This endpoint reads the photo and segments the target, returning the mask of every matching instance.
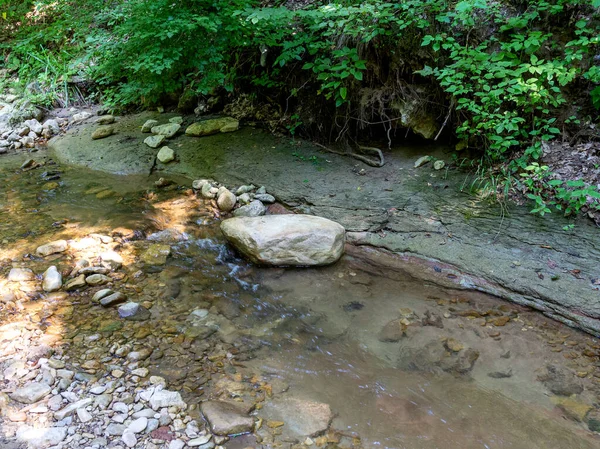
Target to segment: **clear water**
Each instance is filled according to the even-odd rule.
[[[338,447],[391,448],[600,448],[600,438],[553,405],[553,395],[537,378],[548,363],[563,367],[573,376],[583,371],[587,375],[577,380],[587,387],[578,400],[591,404],[598,403],[598,359],[584,355],[585,350],[597,351],[598,341],[524,309],[478,293],[445,290],[411,279],[375,277],[361,261],[347,256],[334,266],[316,269],[259,268],[245,263],[227,246],[220,234],[218,213],[187,190],[190,180],[179,180],[183,187],[155,188],[153,180],[141,177],[116,177],[52,166],[25,173],[4,169],[0,174],[3,186],[0,196],[0,237],[5,271],[14,263],[30,266],[39,274],[51,263],[66,269],[75,262],[65,255],[50,262],[27,257],[38,245],[61,237],[80,241],[92,233],[110,234],[119,227],[132,230],[129,241],[118,249],[125,256],[124,277],[115,284],[133,300],[151,304],[152,319],[141,323],[124,322],[106,339],[89,339],[119,319],[114,311],[91,305],[88,293],[73,295],[48,313],[52,305],[35,300],[28,310],[43,316],[46,310],[48,333],[54,327],[69,343],[63,350],[74,359],[92,351],[96,340],[100,354],[112,343],[159,346],[165,357],[148,362],[151,372],[180,387],[189,401],[198,401],[212,391],[217,373],[258,375],[275,385],[286,385],[286,395],[328,403],[335,414],[331,427],[342,439]],[[165,266],[149,267],[137,259],[150,243],[168,243],[172,252]],[[194,356],[203,351],[222,355],[233,347],[239,354],[237,363],[207,367],[205,358]],[[396,342],[380,342],[382,327],[396,319],[405,319],[406,334]],[[209,310],[208,320],[217,332],[211,337],[198,337],[198,331],[206,325],[192,311]],[[479,354],[471,369],[465,368],[456,361],[469,348]],[[59,180],[47,181],[42,175],[44,171],[61,171]],[[441,320],[443,327],[422,324],[424,317]],[[461,347],[456,354],[449,349],[448,337]],[[502,327],[493,324],[494,318],[510,317]],[[17,318],[4,314],[3,323]]]

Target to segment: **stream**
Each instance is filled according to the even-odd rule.
[[[169,186],[156,187],[157,176],[115,176],[47,163],[27,170],[5,167],[0,170],[1,253],[0,268],[0,391],[8,394],[31,380],[47,382],[53,391],[35,407],[9,400],[0,404],[0,448],[25,448],[19,427],[50,428],[60,421],[68,435],[52,446],[68,448],[109,447],[172,448],[172,441],[190,442],[195,435],[210,435],[198,404],[209,399],[230,400],[245,406],[255,422],[255,431],[241,436],[219,437],[195,446],[206,448],[286,447],[447,449],[494,448],[596,448],[600,446],[600,344],[596,338],[546,318],[539,313],[478,292],[444,289],[395,272],[383,277],[357,257],[345,256],[336,265],[320,268],[261,268],[245,262],[227,245],[220,232],[218,209],[192,192],[190,179],[171,176]],[[130,416],[143,409],[138,395],[152,380],[160,378],[166,389],[180,392],[188,407],[184,413],[173,412],[172,423],[137,433],[134,446],[106,429],[116,422],[115,402],[124,402]],[[117,253],[123,261],[112,267],[105,284],[49,293],[41,290],[41,274],[53,264],[67,281],[81,258],[99,266],[107,252]],[[71,401],[64,391],[91,398],[93,387],[107,387],[113,396],[103,409],[97,402],[86,405],[92,419],[86,422],[79,413],[61,420],[52,417],[52,397],[59,396],[60,408]],[[102,307],[91,297],[107,287],[142,305],[150,313],[138,321],[120,318],[116,307]],[[38,246],[62,239],[69,241],[69,250],[41,258],[34,253]],[[15,267],[32,269],[36,278],[8,282],[8,272]],[[60,369],[76,373],[61,385]],[[197,423],[198,431],[185,434],[191,422]],[[47,362],[62,368],[43,368]]]

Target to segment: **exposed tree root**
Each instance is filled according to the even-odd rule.
[[[318,143],[314,143],[315,145],[324,150],[331,153],[343,156],[350,156],[365,163],[366,164],[375,167],[381,167],[385,164],[385,160],[382,152],[380,149],[372,147],[358,146],[359,151],[366,153],[375,153],[379,159],[376,159],[356,153],[350,152],[342,152],[333,150]]]

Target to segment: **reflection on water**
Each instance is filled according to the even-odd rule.
[[[224,244],[213,209],[194,197],[185,186],[157,190],[147,178],[120,178],[69,170],[50,186],[39,172],[20,176],[7,171],[2,174],[6,188],[0,194],[0,206],[4,219],[0,225],[0,236],[5,258],[13,258],[57,237],[78,238],[96,231],[109,234],[119,228],[127,243],[118,249],[131,256],[132,263],[124,268],[132,299],[150,302],[152,317],[148,323],[116,326],[113,337],[131,344],[154,342],[165,355],[150,362],[151,371],[181,385],[189,398],[203,393],[211,379],[199,355],[206,353],[210,337],[236,349],[241,368],[260,372],[267,379],[285,384],[286,395],[329,404],[335,415],[330,427],[364,448],[591,448],[600,444],[583,423],[577,423],[555,407],[554,395],[539,378],[548,365],[558,366],[586,388],[576,400],[598,405],[597,341],[519,307],[476,293],[447,291],[412,280],[374,277],[358,261],[347,257],[334,266],[320,269],[255,268],[242,261]],[[110,313],[83,301],[73,304],[86,312],[75,315],[65,327],[85,337],[105,325]],[[171,252],[166,264],[140,264],[137,257],[152,244],[169,246]],[[32,260],[36,272],[43,272],[45,261]]]

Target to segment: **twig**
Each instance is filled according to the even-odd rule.
[[[449,107],[448,113],[440,129],[434,139],[434,141],[438,141],[437,140],[447,123],[449,119],[453,109],[455,102],[454,96]]]

